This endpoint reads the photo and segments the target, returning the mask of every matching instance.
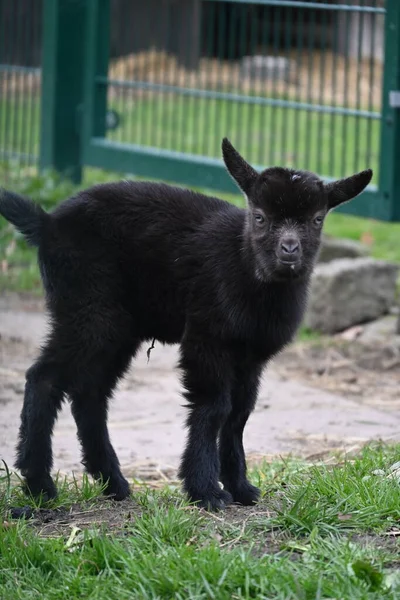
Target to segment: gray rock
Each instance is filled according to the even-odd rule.
[[[353,240],[336,238],[324,235],[322,241],[318,259],[320,263],[342,258],[354,258],[369,256],[369,248],[365,245]]]
[[[247,78],[261,80],[271,79],[274,80],[281,80],[289,82],[292,78],[295,71],[295,63],[291,60],[282,56],[269,56],[255,55],[253,56],[246,56],[241,60],[240,73],[243,78]]]
[[[360,334],[357,338],[358,341],[369,345],[376,344],[389,344],[394,347],[400,347],[400,337],[396,331],[396,321],[397,317],[392,314],[384,316],[364,325]]]
[[[388,312],[394,302],[399,266],[370,258],[357,258],[355,259],[338,259],[330,262],[317,265],[312,278],[308,308],[305,318],[305,325],[310,328],[325,333],[335,333],[355,325],[373,320]]]

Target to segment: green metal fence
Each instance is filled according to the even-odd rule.
[[[36,164],[39,152],[40,86],[40,59],[42,0],[14,0],[10,1],[0,0],[0,161],[17,161],[24,164]]]
[[[250,162],[257,166],[281,165],[312,170],[327,178],[340,177],[371,166],[374,170],[374,185],[344,210],[386,220],[400,220],[400,186],[397,160],[400,135],[396,92],[400,87],[400,2],[396,0],[359,0],[310,2],[294,0],[147,0],[144,4],[122,0],[43,0],[42,107],[40,165],[56,167],[78,180],[85,164],[186,184],[231,191],[235,189],[220,160],[220,141],[226,134]],[[1,129],[0,145],[8,152],[10,147]]]

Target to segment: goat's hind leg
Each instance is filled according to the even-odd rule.
[[[122,500],[130,495],[130,489],[129,484],[122,474],[117,456],[110,440],[107,424],[108,404],[110,398],[118,380],[124,373],[137,349],[139,343],[131,342],[123,349],[116,350],[104,349],[99,356],[91,359],[84,370],[84,375],[75,381],[70,391],[72,413],[77,425],[78,435],[82,448],[82,461],[88,473],[106,485],[105,493],[112,496],[114,500]]]
[[[64,395],[60,374],[54,362],[48,356],[52,354],[49,346],[37,361],[26,373],[26,380],[24,402],[22,410],[16,461],[15,465],[20,471],[25,480],[26,490],[35,497],[41,496],[45,501],[56,497],[57,491],[50,474],[53,465],[52,444],[51,440],[53,429]]]
[[[129,482],[122,476],[118,459],[110,440],[107,425],[108,395],[111,390],[95,386],[83,387],[81,391],[75,391],[71,394],[72,404],[72,412],[78,428],[78,434],[82,447],[82,461],[88,473],[102,483],[106,484],[105,493],[112,496],[116,500],[122,500],[130,495]]]

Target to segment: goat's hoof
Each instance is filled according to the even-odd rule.
[[[33,517],[34,511],[32,507],[30,506],[25,506],[23,507],[11,507],[9,512],[11,519],[29,519]]]
[[[225,509],[227,505],[232,503],[233,499],[230,493],[225,490],[219,489],[215,489],[208,491],[204,494],[198,495],[197,498],[190,494],[190,498],[194,501],[199,508],[203,508],[211,512],[216,512]]]
[[[54,482],[50,476],[46,476],[42,478],[37,478],[25,477],[25,480],[23,488],[25,494],[31,496],[36,499],[39,499],[43,502],[47,502],[56,498],[57,498],[57,489]]]
[[[128,481],[121,475],[113,476],[108,480],[106,488],[104,494],[111,496],[113,500],[117,501],[121,501],[129,497],[131,493],[130,487]]]
[[[246,482],[235,489],[230,489],[234,502],[238,503],[245,506],[250,506],[256,504],[259,499],[260,495],[260,490],[248,482]]]

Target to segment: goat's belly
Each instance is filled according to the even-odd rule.
[[[149,305],[141,310],[140,318],[137,322],[140,337],[147,339],[155,339],[163,343],[170,344],[179,343],[182,338],[185,326],[185,316],[183,312],[179,310],[169,311],[166,306],[164,311],[160,306],[154,307]]]
[[[175,344],[180,342],[182,338],[184,330],[184,324],[177,322],[171,322],[167,323],[157,323],[154,328],[153,332],[150,332],[150,337],[156,339],[162,343],[169,344]]]

